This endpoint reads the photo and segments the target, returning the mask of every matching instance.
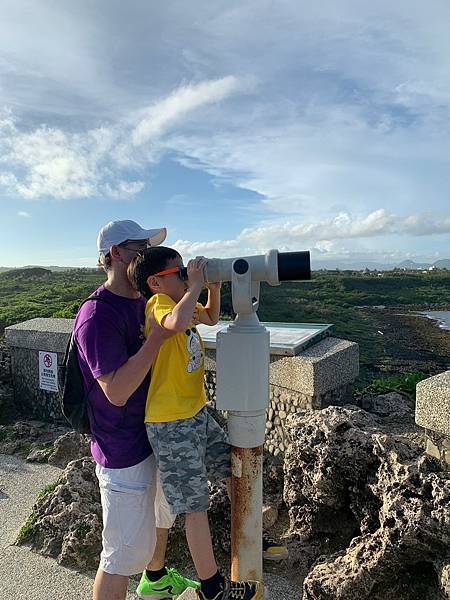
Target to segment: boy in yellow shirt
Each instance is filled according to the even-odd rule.
[[[149,299],[146,308],[146,334],[152,315],[158,324],[176,334],[164,342],[153,364],[150,384],[147,399],[145,419],[148,437],[154,452],[164,494],[172,514],[185,514],[186,537],[201,585],[196,592],[199,600],[262,600],[262,585],[255,581],[233,582],[224,577],[218,570],[213,551],[207,513],[209,506],[208,480],[221,480],[230,478],[230,449],[224,432],[205,408],[206,398],[204,388],[204,345],[192,319],[208,325],[215,325],[219,319],[220,301],[220,283],[208,283],[208,301],[204,307],[197,302],[204,283],[204,271],[207,261],[204,257],[196,257],[184,269],[181,256],[171,248],[156,246],[147,249],[131,263],[129,270],[130,279],[141,293]]]

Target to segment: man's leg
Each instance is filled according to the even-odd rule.
[[[98,569],[95,579],[93,591],[93,600],[125,600],[127,592],[128,582],[128,577],[120,575],[113,575],[105,572],[100,569]]]
[[[148,571],[159,571],[165,567],[165,559],[168,541],[169,528],[162,528],[156,527],[156,544],[154,552],[152,559],[148,565],[147,568]]]
[[[99,482],[102,507],[103,526],[102,537],[102,551],[93,589],[93,600],[125,600],[127,594],[128,576],[142,571],[152,555],[156,539],[154,504],[156,489],[156,471],[154,457],[150,456],[136,466],[120,469],[110,469],[97,465],[96,472]]]

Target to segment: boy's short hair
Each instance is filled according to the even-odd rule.
[[[147,299],[151,297],[152,293],[147,283],[148,277],[165,269],[169,260],[177,258],[182,256],[177,251],[172,248],[162,246],[146,247],[146,249],[132,260],[128,267],[127,273],[130,281],[134,288],[142,294]]]

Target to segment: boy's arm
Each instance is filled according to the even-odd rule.
[[[164,317],[161,321],[161,325],[166,329],[177,333],[185,331],[189,326],[191,322],[199,295],[202,288],[201,284],[190,287],[180,301],[176,304],[171,313]]]
[[[166,316],[160,323],[164,328],[177,333],[185,331],[189,326],[192,320],[197,301],[204,283],[204,275],[203,271],[207,262],[204,257],[199,257],[189,261],[187,266],[188,280],[189,287],[181,300],[176,304],[171,313]]]
[[[199,322],[210,326],[215,325],[219,321],[220,311],[221,289],[221,283],[219,282],[217,283],[208,283],[208,300],[204,310],[198,313],[198,318]]]

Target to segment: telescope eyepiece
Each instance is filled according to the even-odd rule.
[[[233,269],[237,274],[242,275],[248,272],[249,266],[248,262],[244,259],[237,259],[233,264]]]
[[[288,252],[278,253],[278,273],[279,281],[294,281],[307,280],[311,279],[310,259],[310,255],[309,251],[299,251],[297,252]]]

